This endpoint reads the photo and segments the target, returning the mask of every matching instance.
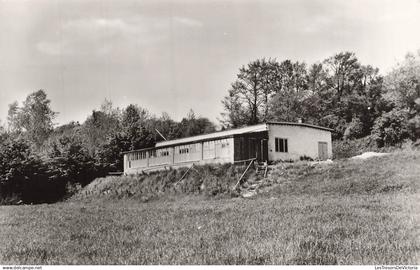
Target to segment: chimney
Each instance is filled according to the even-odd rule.
[[[298,118],[298,123],[303,123],[304,122],[303,118]]]

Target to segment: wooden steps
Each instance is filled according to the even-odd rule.
[[[250,163],[238,182],[235,188],[237,188],[242,197],[251,197],[257,194],[259,189],[267,182],[266,180],[268,172],[268,165],[266,162],[262,163],[261,162],[253,161],[255,170],[255,174],[258,176],[257,179],[252,179],[250,180],[243,178],[246,172],[252,164]]]

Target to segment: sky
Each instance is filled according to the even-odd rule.
[[[198,115],[217,121],[223,109],[221,101],[226,94],[240,67],[258,58],[275,58],[280,61],[287,59],[303,61],[309,64],[320,61],[341,51],[353,51],[362,63],[379,67],[383,74],[391,70],[409,52],[420,50],[420,0],[207,0],[179,0],[175,1],[151,0],[0,0],[0,121],[5,123],[9,104],[16,100],[21,103],[29,93],[44,88],[51,101],[51,108],[59,113],[55,121],[59,125],[73,120],[81,122],[106,99],[111,100],[115,106],[124,107],[131,103],[137,104],[158,116],[164,111],[176,120],[181,120],[191,108]]]

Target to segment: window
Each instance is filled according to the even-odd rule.
[[[160,154],[160,156],[169,156],[169,151],[161,151]]]
[[[188,154],[189,152],[189,148],[180,148],[179,150],[179,154]]]
[[[229,144],[227,139],[223,139],[219,141],[221,141],[221,147],[224,148],[228,146]]]
[[[275,138],[275,152],[288,152],[288,139],[282,138]]]
[[[138,160],[145,159],[147,158],[146,153],[147,152],[136,152],[134,153],[133,153],[129,156],[131,156],[130,159],[131,160]]]
[[[149,157],[153,158],[156,157],[156,150],[150,150],[149,153]]]
[[[203,146],[204,150],[210,150],[214,149],[215,145],[215,141],[206,141],[208,142],[204,142]]]

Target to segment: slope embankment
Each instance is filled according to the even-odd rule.
[[[292,163],[279,163],[270,166],[266,179],[256,173],[252,167],[244,177],[244,182],[240,187],[244,189],[258,184],[254,194],[279,194],[283,195],[324,194],[344,195],[349,194],[370,194],[402,190],[411,191],[417,190],[419,186],[420,168],[420,153],[416,151],[399,151],[388,155],[363,159],[344,159],[331,162],[313,162],[303,161]],[[195,166],[186,173],[188,168],[155,172],[149,174],[130,176],[111,176],[97,179],[85,187],[71,199],[121,199],[128,198],[146,201],[161,197],[194,194],[212,197],[223,196],[239,196],[238,192],[231,190],[246,167],[226,164],[224,165],[215,165]]]

